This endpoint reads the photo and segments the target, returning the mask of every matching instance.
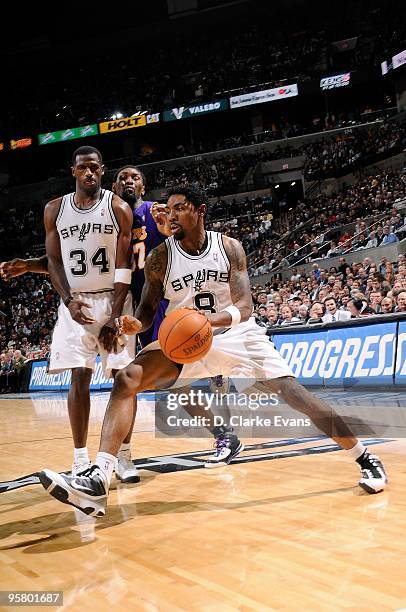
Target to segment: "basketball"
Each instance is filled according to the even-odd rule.
[[[204,315],[194,309],[186,308],[182,308],[173,311],[165,317],[160,327],[158,336],[161,348],[163,352],[168,358],[177,363],[184,364],[195,362],[205,356],[208,352],[212,344],[213,335],[211,324]]]

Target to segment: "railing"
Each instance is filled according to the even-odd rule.
[[[381,221],[388,213],[383,213],[377,221],[376,221],[366,228],[368,232],[380,223]],[[352,242],[352,241],[360,235],[364,234],[365,233],[364,229],[363,231],[358,232],[348,239],[341,244],[342,247],[348,243]],[[352,251],[354,249],[351,247],[348,249],[343,251],[342,253],[343,255]]]
[[[277,231],[271,232],[276,235],[278,240],[288,241],[292,237],[294,238],[295,234],[302,231],[307,227],[313,224],[316,218],[317,217],[313,217],[308,220],[300,226],[296,227],[288,232],[285,232],[281,234]],[[250,258],[252,258],[260,251],[262,247],[258,248],[247,255],[247,261],[250,266]],[[265,261],[265,258],[258,263],[258,266]],[[280,219],[276,220],[277,221]],[[272,228],[273,230],[273,225]]]
[[[382,117],[383,116],[386,118],[392,117],[398,114],[398,109],[395,105],[394,107],[384,108],[376,110],[376,111],[360,113],[360,117],[364,121],[369,121],[369,120],[373,121]]]
[[[322,182],[319,180],[313,180],[309,185],[305,191],[305,197],[308,198],[312,198],[318,190],[319,194],[321,191],[320,187]]]
[[[345,226],[341,226],[328,229],[326,232],[322,233],[315,238],[288,255],[286,258],[288,262],[303,249],[308,248],[321,239],[324,242],[319,246],[318,251],[319,252],[329,244],[330,240],[324,241],[324,238],[333,231],[336,231]],[[300,259],[289,265],[289,268],[293,268],[304,263],[308,263],[307,259],[309,259],[310,253],[308,252]],[[366,228],[369,231],[379,224],[388,213],[383,213],[379,215],[378,220],[374,222]],[[342,243],[340,247],[343,247],[365,232],[365,230],[358,232]],[[275,273],[287,267],[278,265],[276,268],[269,269],[269,273]],[[256,267],[258,268],[265,263],[265,258],[256,263]],[[339,255],[343,255],[352,251],[354,249],[350,248],[342,251]],[[250,257],[254,256],[252,252],[249,256]],[[281,238],[285,240],[285,235]],[[298,230],[294,229],[292,233]],[[307,223],[314,220],[314,219],[308,221]],[[303,230],[303,226],[299,229]],[[323,259],[321,257],[317,259]]]
[[[321,238],[324,239],[324,233],[322,233],[311,241],[310,241],[292,253],[287,257],[291,258],[292,257],[304,248],[305,248],[311,245]],[[270,269],[268,273],[276,273],[285,268],[285,265],[280,265],[275,268]],[[295,267],[301,262],[305,259],[309,257],[309,252],[304,257],[294,264],[287,267]],[[257,267],[260,267],[261,261],[265,263],[265,258],[256,263]],[[328,241],[322,245],[318,250],[330,242]]]

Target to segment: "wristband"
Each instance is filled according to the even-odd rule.
[[[235,306],[231,305],[221,311],[224,312],[228,312],[231,316],[231,327],[238,325],[241,321],[241,313],[239,309]]]
[[[63,301],[65,306],[68,307],[69,303],[75,299],[71,296],[69,296]]]
[[[120,283],[127,284],[127,285],[131,284],[131,279],[132,273],[131,269],[116,269],[115,272],[114,279],[114,283]]]

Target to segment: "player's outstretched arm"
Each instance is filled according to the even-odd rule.
[[[24,259],[16,258],[6,262],[0,263],[0,278],[6,281],[10,279],[30,272],[37,273],[48,274],[48,260],[46,254],[38,258]]]
[[[114,196],[112,204],[114,213],[120,227],[120,231],[117,241],[115,268],[114,291],[111,317],[102,328],[99,335],[99,340],[108,352],[117,351],[117,333],[115,321],[122,313],[125,301],[131,281],[131,232],[133,217],[132,211],[128,204],[123,201],[118,196]]]
[[[48,203],[45,208],[44,213],[44,222],[46,234],[46,253],[48,261],[48,269],[53,287],[58,293],[70,312],[72,319],[82,325],[94,323],[94,320],[86,315],[81,310],[82,306],[87,307],[91,306],[80,300],[73,299],[63,265],[59,235],[56,226],[56,219],[59,212],[61,201],[61,197]]]
[[[223,236],[224,244],[227,255],[230,262],[230,288],[232,303],[232,308],[236,309],[233,314],[226,310],[221,311],[217,313],[207,313],[207,317],[211,323],[213,327],[227,327],[237,322],[236,317],[242,322],[246,321],[251,317],[253,308],[250,285],[247,269],[246,256],[241,244],[235,239]]]

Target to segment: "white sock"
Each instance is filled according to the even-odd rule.
[[[119,450],[118,456],[126,459],[130,459],[131,457],[131,444],[129,443],[122,443],[122,444]]]
[[[77,462],[82,463],[89,462],[88,450],[86,446],[81,448],[74,448],[74,461]]]
[[[356,444],[350,449],[346,449],[346,452],[355,460],[357,460],[363,454],[366,449],[362,442],[358,440]]]
[[[98,452],[96,457],[95,464],[98,466],[105,476],[108,484],[109,485],[111,481],[112,474],[115,469],[117,461],[116,457],[108,453],[102,452]]]

